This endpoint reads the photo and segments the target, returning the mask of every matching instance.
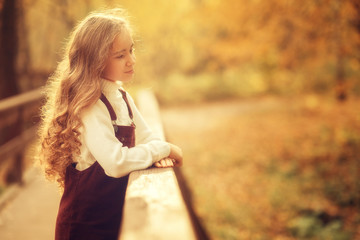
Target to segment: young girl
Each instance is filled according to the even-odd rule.
[[[40,131],[41,146],[40,161],[44,165],[47,177],[56,180],[64,190],[57,217],[55,239],[97,239],[117,239],[121,220],[122,211],[129,173],[135,170],[144,169],[154,164],[157,167],[182,166],[182,152],[177,146],[160,140],[153,134],[138,111],[132,98],[121,87],[123,82],[127,82],[133,79],[135,59],[131,29],[121,9],[114,9],[90,14],[75,28],[71,36],[64,56],[53,76],[49,79],[46,91],[47,99],[42,111],[43,121]]]

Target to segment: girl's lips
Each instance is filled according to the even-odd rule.
[[[134,73],[134,70],[131,70],[124,73],[130,74]]]

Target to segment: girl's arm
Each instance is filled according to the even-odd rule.
[[[127,96],[129,103],[133,113],[134,121],[136,125],[136,130],[135,128],[136,134],[136,145],[139,144],[147,143],[153,140],[160,140],[159,136],[158,136],[152,132],[152,131],[137,108],[132,98],[128,93]]]
[[[160,140],[160,138],[151,131],[150,127],[149,127],[139,111],[138,110],[132,98],[128,93],[127,96],[130,106],[133,112],[134,120],[134,121],[136,125],[136,144],[147,143],[152,141],[153,140]],[[157,167],[165,167],[182,166],[182,151],[178,146],[169,143],[170,147],[170,153],[169,157],[155,163],[154,165]]]
[[[169,157],[162,159],[154,164],[155,166],[160,168],[167,167],[171,167],[175,166],[177,167],[181,167],[183,163],[183,157],[182,150],[177,146],[169,143],[170,147],[170,153]]]
[[[122,177],[135,170],[144,169],[150,166],[154,163],[169,156],[171,151],[169,143],[150,137],[150,133],[145,132],[142,138],[148,140],[146,143],[139,144],[132,148],[124,147],[123,145],[115,136],[108,111],[103,103],[99,100],[93,107],[84,113],[82,117],[83,124],[82,135],[81,133],[82,142],[87,148],[92,155],[104,169],[107,175],[114,177]]]

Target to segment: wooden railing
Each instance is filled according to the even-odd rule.
[[[2,167],[8,165],[5,175],[4,181],[9,184],[13,183],[17,183],[21,184],[24,170],[24,150],[26,149],[26,145],[33,140],[36,135],[37,126],[36,124],[39,120],[39,116],[38,114],[41,103],[42,95],[42,89],[38,89],[14,96],[0,101],[0,148],[0,166]]]
[[[168,239],[175,240],[189,240],[198,239],[184,200],[182,196],[176,176],[172,168],[152,168],[144,170],[136,171],[130,174],[128,186],[125,199],[124,212],[119,240],[153,239],[156,240]],[[165,139],[158,106],[156,99],[151,91],[143,90],[137,94],[137,104],[140,111],[155,134],[159,135],[164,141]]]
[[[139,239],[156,240],[168,239],[175,240],[182,240],[207,239],[191,209],[189,203],[188,198],[183,198],[184,193],[177,179],[179,172],[171,168],[151,168],[144,170],[136,171],[131,173],[129,179],[124,208],[123,223],[121,227],[120,240],[135,240]],[[28,111],[34,108],[38,111],[43,97],[41,88],[33,91],[0,101],[0,131],[10,126],[15,130],[17,134],[11,133],[15,136],[0,146],[0,167],[3,165],[5,160],[12,161],[12,167],[9,169],[10,175],[15,176],[15,182],[21,183],[23,171],[23,158],[25,146],[35,137],[37,127],[35,123],[39,120],[34,111]],[[138,92],[137,102],[139,108],[145,119],[152,129],[161,139],[165,140],[164,132],[160,116],[159,108],[156,99],[151,91],[144,90]]]

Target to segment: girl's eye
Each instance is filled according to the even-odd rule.
[[[124,58],[124,55],[120,55],[115,58],[117,58],[122,59],[120,58]]]

